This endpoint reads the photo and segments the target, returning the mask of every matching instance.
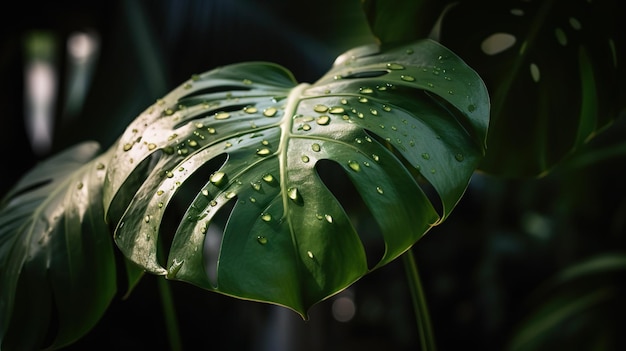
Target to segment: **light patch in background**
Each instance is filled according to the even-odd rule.
[[[481,45],[481,49],[485,54],[490,55],[495,55],[507,50],[512,47],[516,42],[516,38],[514,35],[507,33],[494,33],[482,41]]]
[[[87,94],[97,60],[100,48],[100,40],[98,34],[92,31],[79,31],[73,33],[68,37],[66,45],[67,51],[67,84],[66,99],[63,114],[63,121],[65,122],[74,118],[80,114]]]
[[[25,36],[24,41],[25,60],[24,71],[24,109],[26,130],[33,152],[39,156],[49,153],[52,143],[54,112],[56,104],[58,78],[55,66],[56,40],[50,32],[33,32]]]
[[[348,322],[353,319],[356,314],[356,305],[353,294],[350,290],[346,290],[336,297],[333,302],[331,308],[332,314],[334,319],[340,322]]]

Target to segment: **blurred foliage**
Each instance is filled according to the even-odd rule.
[[[596,309],[578,309],[571,323],[555,323],[545,330],[555,338],[545,337],[547,350],[554,340],[593,340],[597,349],[623,349],[625,340],[618,332],[625,310],[619,299],[611,298],[623,290],[623,270],[612,270],[588,281],[578,279],[551,291],[542,286],[571,266],[609,253],[618,257],[626,250],[626,156],[626,124],[614,114],[615,124],[580,146],[577,153],[562,155],[564,161],[541,179],[505,179],[482,173],[476,173],[468,190],[447,222],[432,231],[413,248],[421,269],[440,351],[470,346],[484,350],[506,350],[529,325],[522,322],[541,323],[534,311],[558,311],[589,293],[611,291]],[[45,30],[62,39],[75,30],[95,30],[102,39],[102,52],[80,116],[71,123],[57,123],[52,153],[83,140],[97,140],[105,147],[111,144],[137,114],[171,87],[195,73],[225,64],[261,59],[288,66],[300,81],[311,81],[327,70],[335,56],[347,48],[370,42],[374,38],[367,30],[367,18],[358,10],[359,4],[331,2],[245,1],[120,1],[15,3],[13,24],[5,20],[0,27],[0,82],[3,113],[0,142],[7,165],[0,182],[2,194],[41,157],[34,154],[29,147],[23,123],[22,37],[32,29]],[[191,347],[207,340],[221,350],[276,350],[278,345],[298,345],[300,350],[380,349],[413,350],[418,342],[401,265],[395,261],[349,288],[357,307],[356,317],[346,324],[332,319],[333,298],[315,307],[307,324],[272,307],[200,291],[184,284],[172,284],[184,342]],[[68,350],[99,349],[161,348],[167,343],[156,291],[156,277],[146,276],[126,300],[116,299],[96,328]],[[563,295],[570,283],[579,286],[580,296]],[[619,42],[617,53],[623,54],[623,43]],[[59,59],[60,70],[64,72],[64,59]]]

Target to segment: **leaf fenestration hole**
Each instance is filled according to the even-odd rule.
[[[223,93],[231,91],[249,91],[250,89],[249,87],[234,85],[219,85],[215,86],[211,86],[193,91],[188,94],[183,96],[179,99],[190,99],[190,98],[219,93]]]
[[[388,149],[391,151],[411,174],[433,206],[439,215],[443,217],[443,204],[441,198],[432,184],[420,172],[428,170],[420,170],[410,163],[393,144],[390,143],[383,139],[378,135],[366,129],[366,133],[373,139],[384,145]]]
[[[330,160],[323,159],[318,161],[315,167],[319,177],[339,202],[347,214],[352,224],[360,238],[366,253],[368,268],[372,269],[383,257],[385,250],[385,244],[381,230],[376,221],[375,218],[366,205],[358,191],[346,173],[345,169],[335,162]]]
[[[111,204],[120,204],[120,206],[114,205],[110,206],[107,216],[110,223],[118,223],[121,219],[127,207],[130,203],[142,184],[144,184],[160,160],[163,154],[163,150],[157,150],[148,157],[143,160],[137,165],[117,192]]]
[[[210,201],[215,194],[210,193],[206,197],[202,191],[209,180],[210,176],[222,167],[227,158],[227,154],[223,153],[207,161],[180,184],[175,194],[167,205],[161,221],[159,224],[159,237],[161,241],[158,256],[160,264],[165,265],[165,258],[168,257],[174,235],[179,225],[184,221],[190,220],[190,217],[198,217],[205,207],[209,206]]]
[[[214,288],[217,288],[217,282],[219,255],[223,238],[224,229],[229,218],[237,201],[238,201],[236,196],[231,199],[219,209],[208,224],[206,231],[203,248],[203,260],[205,272],[210,283]]]

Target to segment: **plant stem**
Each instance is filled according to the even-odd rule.
[[[402,256],[402,258],[407,276],[407,280],[412,299],[414,310],[416,317],[417,327],[419,332],[421,347],[421,351],[435,351],[436,349],[435,338],[433,333],[427,304],[412,249],[408,249]]]
[[[178,322],[175,310],[171,291],[169,283],[165,278],[157,277],[158,284],[164,316],[168,338],[170,346],[170,350],[175,351],[182,351],[182,344],[180,334],[178,327]]]

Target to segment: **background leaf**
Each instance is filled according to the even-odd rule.
[[[373,34],[381,43],[392,44],[405,43],[426,38],[429,36],[447,3],[452,1],[430,0],[361,0],[362,8],[366,15],[369,26]]]
[[[132,122],[115,147],[116,167],[108,170],[104,195],[108,218],[118,225],[114,239],[126,256],[149,271],[233,296],[285,305],[303,315],[310,306],[347,287],[367,272],[396,258],[432,227],[445,219],[465,190],[470,177],[483,154],[490,99],[479,77],[453,53],[433,41],[428,40],[378,53],[376,47],[362,48],[343,54],[329,72],[313,85],[296,83],[291,74],[280,66],[259,62],[230,65],[193,77],[152,106]],[[345,199],[332,192],[328,183],[335,171],[348,177],[380,229],[377,240],[384,241],[384,253],[371,258],[345,209]],[[174,217],[180,224],[172,233],[162,226]],[[172,214],[178,205],[185,209],[185,214]],[[195,199],[174,202],[185,194]],[[219,242],[211,253],[211,237]],[[164,240],[164,250],[160,250],[158,240]],[[325,176],[329,166],[334,172]]]
[[[621,83],[625,77],[623,68],[624,46],[620,36],[624,28],[620,25],[617,1],[462,1],[448,9],[442,19],[439,40],[466,60],[480,75],[489,89],[492,102],[492,115],[488,141],[488,151],[479,168],[494,175],[509,176],[539,176],[549,171],[563,159],[608,126],[624,111],[625,91]]]
[[[86,333],[100,319],[116,291],[115,264],[110,234],[105,222],[101,194],[105,171],[104,156],[94,158],[99,149],[96,143],[86,142],[63,152],[38,165],[26,175],[4,198],[0,220],[0,284],[2,291],[0,298],[0,334],[3,349],[10,350],[37,349],[44,346],[54,349],[68,344]]]
[[[626,267],[626,256],[622,253],[608,253],[592,257],[565,269],[535,292],[531,301],[529,311],[514,331],[508,347],[512,350],[549,350],[562,347],[590,349],[610,349],[618,346],[615,342],[621,332],[618,327],[624,323],[624,304],[620,298],[624,291],[624,275]]]

